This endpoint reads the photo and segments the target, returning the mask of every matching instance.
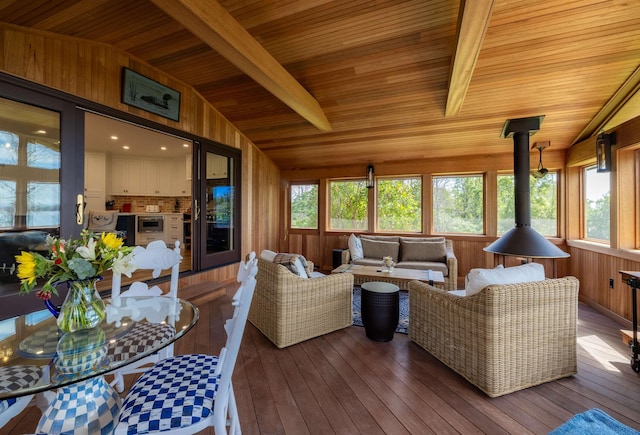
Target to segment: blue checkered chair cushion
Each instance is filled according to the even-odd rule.
[[[0,367],[0,391],[12,391],[32,386],[36,384],[42,377],[42,367],[29,365],[17,365],[19,366],[5,367]],[[4,412],[17,403],[17,399],[15,398],[0,400],[0,413]]]
[[[218,379],[214,375],[218,360],[218,356],[196,354],[176,356],[160,361],[138,379],[127,396],[123,404],[119,421],[128,425],[127,434],[142,434],[154,431],[163,431],[172,430],[193,425],[209,417],[213,412],[214,399],[218,386]]]

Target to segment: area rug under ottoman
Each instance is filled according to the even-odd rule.
[[[395,332],[404,334],[408,334],[409,313],[408,292],[406,291],[400,291],[399,296],[399,322]],[[355,286],[353,292],[353,325],[358,326],[363,326],[361,315],[361,290],[360,286]]]
[[[600,409],[594,408],[582,413],[578,414],[554,430],[550,432],[550,435],[564,435],[568,434],[585,435],[635,435],[640,434],[639,432],[617,421]]]

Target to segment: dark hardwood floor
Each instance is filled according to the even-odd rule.
[[[234,384],[243,431],[247,434],[355,434],[426,434],[430,433],[545,434],[577,413],[596,407],[636,430],[640,430],[640,377],[629,366],[629,350],[622,342],[618,324],[585,305],[580,304],[578,338],[578,375],[492,399],[489,398],[403,335],[398,334],[387,344],[367,340],[363,328],[353,326],[285,349],[276,349],[251,323],[247,325],[234,376]],[[176,343],[176,353],[217,353],[225,340],[222,323],[231,314],[230,297],[226,296],[200,305],[200,321],[192,331]],[[0,433],[33,433],[40,414],[38,408],[30,407],[4,427]]]

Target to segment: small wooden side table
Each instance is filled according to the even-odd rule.
[[[393,283],[372,281],[361,284],[361,312],[363,325],[368,338],[375,341],[388,341],[392,340],[399,321],[399,287]]]

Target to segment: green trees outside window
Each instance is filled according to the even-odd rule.
[[[329,182],[329,195],[330,207],[329,226],[331,230],[339,230],[364,231],[368,230],[368,220],[367,216],[368,204],[368,191],[364,180],[337,180]]]
[[[420,177],[406,177],[408,178],[382,179],[377,180],[377,230],[382,231],[413,232],[421,232],[422,226],[422,181]]]
[[[595,165],[584,169],[584,186],[585,196],[584,201],[585,231],[584,238],[608,242],[610,241],[610,173],[597,173]]]
[[[465,175],[463,176],[439,176],[433,177],[433,233],[453,233],[484,234],[483,213],[483,175]]]
[[[531,221],[532,228],[544,236],[553,237],[558,236],[557,205],[557,172],[550,172],[542,178],[535,178],[530,175],[530,199]],[[515,223],[515,210],[514,175],[499,175],[497,179],[498,229],[497,229],[498,235],[502,235],[514,227]]]
[[[291,184],[291,228],[300,229],[318,229],[318,184]]]

